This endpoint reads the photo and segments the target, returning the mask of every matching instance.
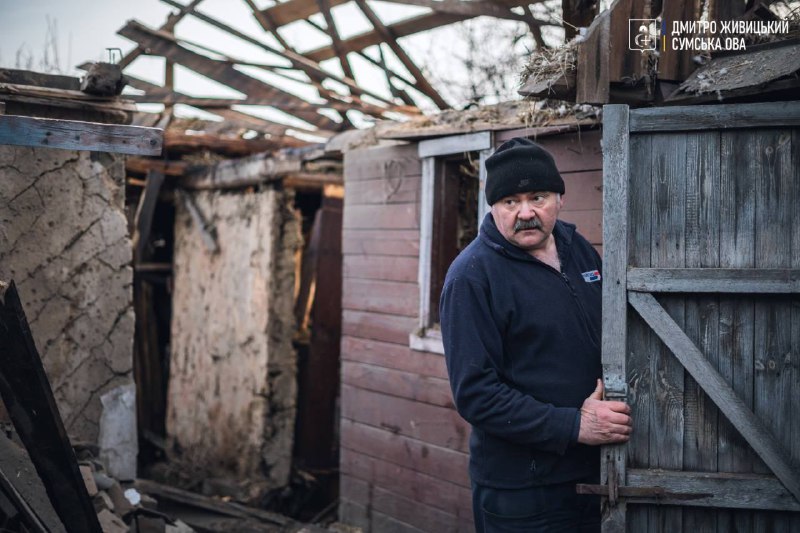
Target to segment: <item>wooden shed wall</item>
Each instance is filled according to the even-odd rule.
[[[418,303],[419,207],[421,167],[415,144],[399,146],[353,151],[345,155],[345,203],[343,229],[343,294],[341,460],[341,520],[374,531],[461,531],[471,529],[470,491],[467,473],[468,426],[454,411],[443,356],[410,350],[408,335],[418,327]]]
[[[419,288],[418,281],[421,166],[416,143],[407,145],[351,151],[344,156],[345,200],[343,231],[343,291],[341,457],[341,520],[372,531],[413,531],[450,532],[472,530],[471,496],[467,469],[469,426],[454,410],[443,355],[409,349],[409,335],[419,327]],[[599,130],[537,139],[553,153],[567,185],[567,202],[561,218],[574,223],[591,242],[601,249],[602,164]],[[498,134],[496,145],[505,140]]]

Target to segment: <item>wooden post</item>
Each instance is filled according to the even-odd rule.
[[[603,136],[603,241],[604,245],[603,278],[602,358],[606,398],[627,402],[626,346],[627,330],[627,273],[628,251],[627,244],[628,230],[629,136],[628,105],[605,105],[603,112],[604,117]],[[609,496],[604,502],[603,533],[624,533],[626,529],[626,506],[624,500],[618,500],[618,486],[626,484],[626,445],[603,446],[601,470],[601,483],[609,485]]]
[[[94,508],[85,486],[72,448],[60,415],[47,377],[31,333],[15,284],[12,280],[9,284],[0,281],[0,394],[12,421],[43,483],[54,508],[68,531],[98,533],[102,531]]]

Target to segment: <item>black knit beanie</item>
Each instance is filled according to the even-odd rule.
[[[564,182],[557,169],[552,155],[539,145],[525,138],[517,137],[502,144],[485,162],[487,173],[485,192],[487,203],[491,205],[503,198],[518,193],[538,191],[549,191],[564,194],[565,190]]]

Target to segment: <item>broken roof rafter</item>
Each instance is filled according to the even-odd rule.
[[[340,129],[340,125],[331,119],[318,113],[319,105],[310,103],[297,96],[236,70],[232,65],[224,61],[216,60],[190,50],[178,44],[172,35],[148,28],[134,20],[118,31],[119,34],[136,42],[147,50],[149,54],[162,56],[195,72],[252,97],[273,98],[276,106],[289,105],[307,109],[293,113],[296,117],[319,128],[334,131]]]
[[[244,41],[261,48],[266,51],[284,58],[290,61],[293,67],[307,74],[311,71],[348,87],[356,95],[367,95],[387,105],[389,110],[406,113],[411,110],[398,107],[392,107],[394,103],[380,95],[360,87],[354,79],[338,76],[325,70],[317,63],[298,53],[276,48],[243,33],[215,19],[195,10],[190,10],[189,14]],[[173,0],[160,0],[173,7],[181,8],[181,5]]]
[[[357,5],[404,66],[416,80],[418,89],[427,96],[441,109],[447,109],[451,107],[433,87],[427,80],[419,67],[413,61],[399,44],[395,35],[390,28],[383,23],[378,16],[368,5],[365,0],[355,0]]]
[[[301,133],[312,135],[318,135],[323,132],[281,124],[234,110],[222,108],[208,108],[200,106],[192,106],[219,116],[226,120],[233,122],[238,126],[268,134],[272,136],[285,137],[290,129],[294,130]],[[139,90],[157,92],[167,98],[179,99],[192,97],[179,92],[166,90],[165,88],[127,74],[131,86]]]

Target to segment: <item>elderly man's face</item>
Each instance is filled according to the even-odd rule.
[[[537,191],[517,194],[505,197],[491,206],[491,211],[496,225],[501,233],[509,242],[526,251],[534,251],[544,248],[551,235],[563,202],[559,194],[546,191]]]

